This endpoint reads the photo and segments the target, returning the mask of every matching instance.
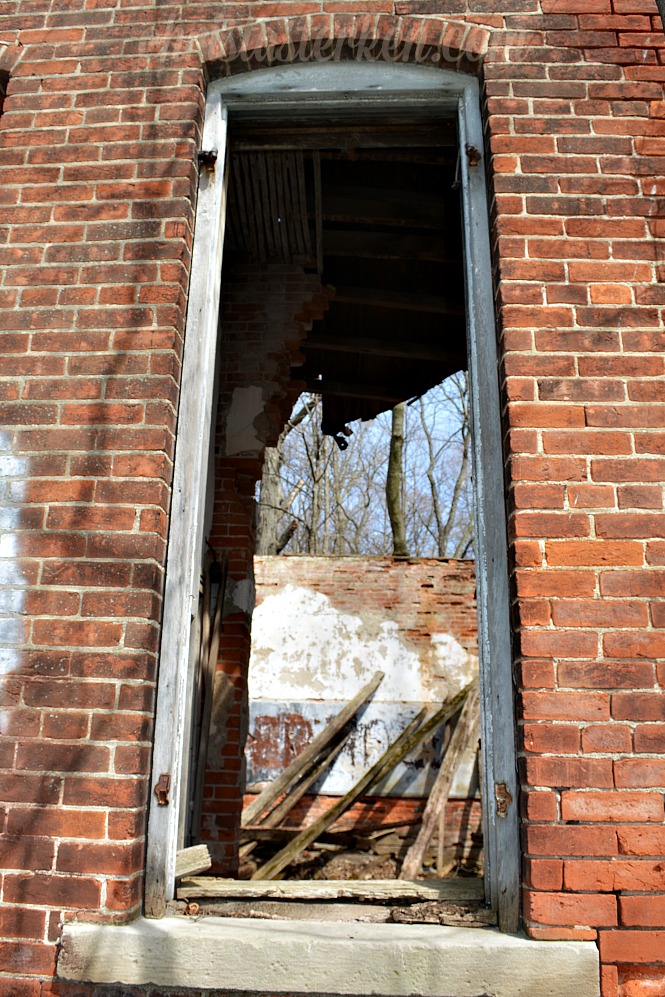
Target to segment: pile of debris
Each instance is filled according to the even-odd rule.
[[[418,879],[434,875],[440,877],[460,872],[459,864],[445,855],[444,814],[450,790],[461,756],[468,745],[477,743],[479,720],[478,681],[472,682],[428,719],[424,708],[348,792],[303,827],[288,819],[298,804],[342,750],[350,734],[354,717],[379,687],[384,674],[378,671],[373,678],[293,761],[284,772],[247,805],[242,816],[239,878],[252,880],[299,879]],[[346,829],[340,829],[340,819],[411,753],[445,724],[459,715],[430,795],[420,817],[391,822],[361,821]],[[473,861],[465,863],[465,874],[478,874],[478,865]],[[432,857],[430,845],[437,836],[436,856]]]
[[[245,808],[242,819],[241,861],[244,879],[222,879],[196,875],[210,867],[209,855],[198,855],[201,845],[179,852],[179,861],[190,861],[187,871],[182,871],[176,899],[168,906],[171,912],[197,917],[210,916],[292,919],[385,921],[487,927],[496,924],[496,914],[484,904],[482,883],[476,867],[467,868],[465,877],[442,865],[445,858],[443,820],[450,789],[463,750],[478,741],[479,713],[478,683],[476,679],[427,719],[423,709],[345,796],[319,808],[320,812],[311,821],[294,820],[309,789],[337,756],[348,737],[353,718],[378,687],[383,676],[379,672],[294,761]],[[458,717],[432,789],[420,815],[390,821],[390,803],[365,800],[364,795],[441,726]],[[431,845],[438,831],[438,841],[433,855]]]

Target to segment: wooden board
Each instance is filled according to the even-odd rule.
[[[257,881],[244,881],[206,877],[193,877],[181,881],[177,893],[178,899],[202,898],[206,897],[240,900],[256,899],[319,900],[351,899],[382,903],[409,901],[473,900],[483,898],[482,880],[475,878],[461,878],[412,882],[399,880]]]
[[[202,557],[206,491],[211,433],[225,220],[226,186],[225,156],[226,150],[227,114],[218,96],[207,101],[202,150],[210,155],[201,164],[180,391],[161,640],[147,843],[144,909],[146,917],[163,917],[166,901],[173,897],[185,736],[188,723],[187,689],[193,663],[190,653],[192,624],[198,616],[199,585]],[[158,782],[169,789],[158,797],[155,791]]]
[[[196,875],[209,869],[212,865],[212,860],[207,844],[199,844],[177,851],[176,856],[175,875],[176,879],[188,876]]]

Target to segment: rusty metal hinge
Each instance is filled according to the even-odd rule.
[[[496,812],[497,817],[505,818],[508,814],[508,810],[513,801],[513,798],[505,783],[495,783],[495,790]]]
[[[218,158],[218,148],[213,148],[208,150],[201,150],[198,155],[198,159],[200,164],[208,169],[214,169]]]
[[[481,154],[477,147],[467,143],[465,149],[469,167],[475,167],[481,162]]]
[[[160,775],[159,779],[154,787],[154,791],[159,806],[165,806],[169,804],[169,794],[171,778],[170,774],[166,773]]]

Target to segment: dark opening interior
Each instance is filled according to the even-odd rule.
[[[358,121],[315,128],[272,129],[263,124],[237,127],[233,133],[226,250],[232,262],[295,263],[320,274],[323,284],[335,289],[327,313],[313,327],[302,346],[305,362],[293,372],[307,390],[323,395],[323,430],[345,447],[346,426],[356,419],[369,419],[403,401],[421,395],[456,371],[467,368],[459,190],[456,179],[457,139],[454,120],[445,119],[419,124],[397,123],[379,126]]]

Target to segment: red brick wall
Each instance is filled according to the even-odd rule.
[[[0,127],[0,241],[4,271],[0,285],[2,466],[2,576],[9,593],[2,606],[3,663],[0,773],[3,859],[0,942],[5,994],[50,994],[59,920],[75,914],[129,919],[139,912],[145,804],[175,412],[189,263],[205,69],[216,73],[229,52],[287,38],[418,38],[429,46],[410,57],[455,56],[455,45],[475,56],[490,32],[482,67],[491,173],[509,488],[516,663],[521,712],[526,924],[533,935],[599,938],[605,997],[662,994],[665,969],[663,842],[665,640],[662,627],[664,586],[662,276],[663,35],[653,0],[447,0],[303,0],[249,5],[187,2],[5,0],[0,20],[0,70],[10,74]],[[430,11],[440,10],[472,29],[465,37]]]
[[[477,613],[475,601],[475,562],[469,561],[420,558],[401,560],[385,557],[345,557],[335,558],[284,555],[277,557],[255,557],[256,605],[288,583],[325,594],[339,612],[356,615],[367,610],[378,612],[397,623],[400,632],[419,650],[429,649],[431,634],[450,633],[472,654],[477,654]]]

